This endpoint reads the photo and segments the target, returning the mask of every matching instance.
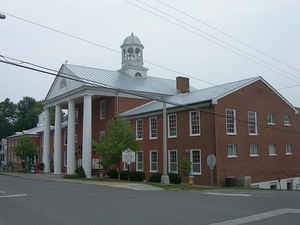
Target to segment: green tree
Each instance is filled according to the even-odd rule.
[[[18,131],[24,130],[32,128],[36,126],[38,122],[38,116],[42,111],[42,103],[41,101],[37,101],[33,98],[29,97],[25,97],[17,103],[16,115],[15,130]]]
[[[179,160],[179,173],[182,178],[186,183],[187,181],[187,177],[188,177],[191,170],[191,162],[189,157],[185,155],[184,155],[182,159]]]
[[[108,122],[107,135],[102,135],[104,136],[99,137],[100,142],[93,141],[93,146],[96,150],[97,154],[100,154],[102,164],[106,170],[112,165],[116,165],[119,169],[119,179],[120,175],[122,156],[122,152],[129,148],[133,151],[137,151],[139,148],[138,144],[136,140],[135,134],[132,129],[129,122],[118,115],[113,119]]]
[[[16,147],[13,150],[16,154],[17,157],[21,159],[24,163],[24,167],[26,167],[27,163],[27,158],[31,159],[29,160],[33,159],[34,156],[37,155],[37,147],[33,141],[27,136],[21,136],[17,143]]]
[[[0,102],[0,139],[11,135],[15,132],[14,125],[14,124],[16,120],[16,105],[7,98],[4,101]]]

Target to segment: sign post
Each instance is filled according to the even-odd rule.
[[[207,160],[207,164],[210,170],[210,184],[213,185],[214,185],[214,170],[216,163],[216,158],[214,154],[210,154],[209,156],[208,154]]]
[[[134,162],[135,162],[135,152],[128,148],[129,149],[127,149],[123,152],[122,153],[122,162],[126,164],[127,164],[128,168],[128,181],[129,179],[129,174],[130,164]]]

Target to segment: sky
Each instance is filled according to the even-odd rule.
[[[300,87],[281,89],[300,83],[300,47],[299,42],[300,4],[298,0],[212,0],[208,1],[190,0],[160,0],[188,13],[199,20],[192,19],[161,4],[156,0],[92,0],[88,1],[54,0],[49,1],[31,0],[24,1],[16,0],[1,0],[0,10],[89,40],[108,47],[118,50],[124,39],[132,32],[139,37],[144,46],[144,60],[150,61],[166,67],[197,79],[191,79],[191,84],[197,88],[209,87],[209,83],[201,82],[199,79],[215,84],[220,84],[256,76],[261,76],[296,106],[300,106]],[[118,70],[121,66],[121,55],[62,35],[7,16],[6,20],[0,20],[0,55],[4,55],[17,58],[57,70],[67,59],[68,63],[107,69]],[[25,96],[30,96],[40,100],[44,99],[53,81],[54,77],[4,64],[0,64],[0,101],[6,98],[16,102]],[[172,79],[175,79],[179,74],[159,68],[145,61],[145,66],[149,68],[148,75]],[[149,5],[156,8],[156,15],[160,10],[168,13],[167,20],[154,15],[133,5],[137,4],[149,10]],[[184,22],[186,27],[174,25],[174,17]],[[203,32],[211,36],[203,38]],[[236,41],[229,38],[228,34],[233,36]],[[210,28],[217,27],[220,32]],[[251,49],[240,43],[246,43]],[[199,21],[204,21],[209,27]],[[221,41],[221,45],[214,42]]]

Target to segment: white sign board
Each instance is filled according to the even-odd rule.
[[[122,162],[128,164],[135,162],[135,152],[131,151],[133,150],[127,149],[123,152],[122,153]]]
[[[211,171],[212,170],[213,170],[216,164],[216,158],[214,154],[210,154],[209,156],[208,154],[207,160],[207,164]]]

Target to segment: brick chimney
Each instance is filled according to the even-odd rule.
[[[180,77],[176,77],[176,88],[178,93],[186,93],[190,91],[189,84],[189,79],[190,78],[184,77],[178,76]]]

